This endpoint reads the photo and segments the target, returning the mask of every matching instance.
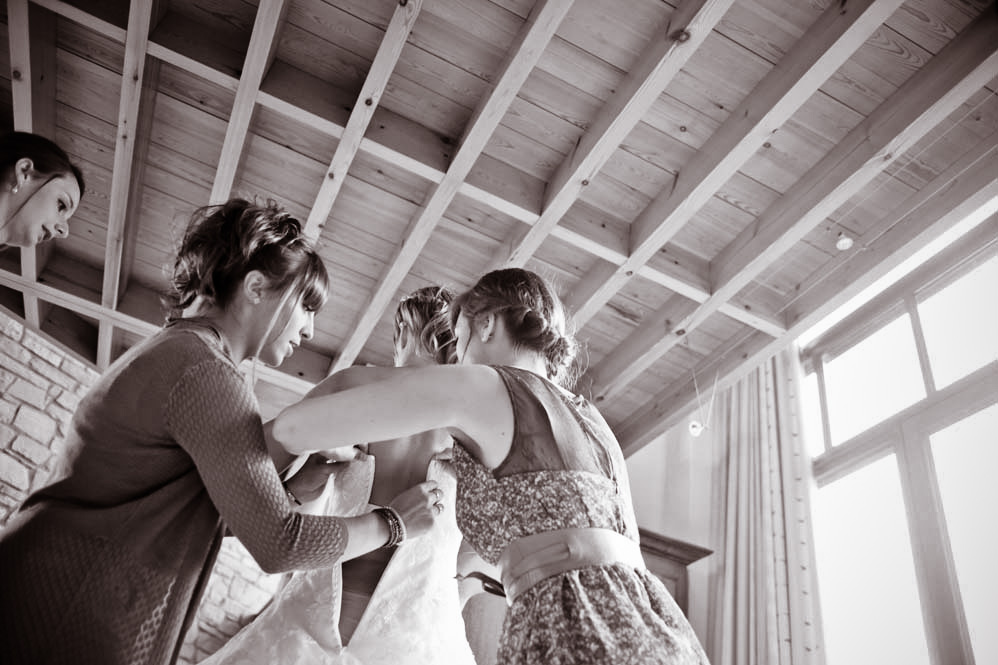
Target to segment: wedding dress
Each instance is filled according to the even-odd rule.
[[[323,570],[296,572],[258,616],[201,665],[435,665],[442,662],[457,665],[474,665],[475,659],[467,641],[455,577],[456,558],[461,539],[454,516],[456,481],[449,461],[430,460],[426,479],[436,481],[444,492],[445,511],[430,532],[402,543],[394,552],[347,646],[342,644],[338,629],[342,591],[341,566]],[[323,512],[346,517],[370,510],[368,503],[374,475],[375,458],[366,455],[332,475]]]

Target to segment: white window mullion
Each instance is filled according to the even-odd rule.
[[[931,396],[936,390],[935,384],[921,320],[916,299],[910,294],[905,297],[905,305],[908,311],[924,384],[927,397]]]

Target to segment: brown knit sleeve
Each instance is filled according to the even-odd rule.
[[[219,358],[198,362],[187,369],[170,392],[165,409],[165,425],[176,441],[192,458],[211,499],[231,532],[243,543],[265,572],[328,567],[340,560],[346,546],[347,532],[343,521],[336,517],[303,515],[293,510],[267,450],[256,400],[245,381],[235,368]]]

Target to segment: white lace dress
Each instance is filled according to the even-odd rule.
[[[466,638],[455,577],[456,555],[462,539],[454,518],[455,476],[448,462],[434,460],[430,462],[426,479],[437,481],[445,493],[446,511],[431,532],[401,544],[392,556],[348,645],[342,645],[338,629],[342,588],[341,567],[296,573],[257,617],[201,665],[435,665],[442,662],[458,665],[474,665],[475,659]],[[374,472],[373,456],[353,462],[333,477],[324,512],[347,517],[367,510]]]

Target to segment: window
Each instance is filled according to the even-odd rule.
[[[824,487],[816,495],[814,505],[816,564],[821,600],[827,665],[850,665],[896,663],[911,665],[929,665],[929,655],[920,613],[914,565],[896,461],[892,454]]]
[[[817,489],[813,500],[816,564],[828,665],[898,662],[932,665],[998,662],[998,632],[992,627],[998,610],[998,582],[992,559],[998,545],[998,488],[993,478],[998,461],[998,313],[998,223],[992,219],[810,341],[803,352],[806,375],[802,406],[809,446]]]
[[[905,315],[886,325],[825,364],[824,371],[830,432],[832,445],[836,445],[918,401],[926,395],[919,368],[918,357],[909,317]]]
[[[958,581],[971,642],[977,663],[998,663],[998,633],[994,629],[994,618],[998,613],[998,576],[994,571],[994,553],[998,551],[998,529],[993,528],[998,521],[998,486],[994,481],[995,470],[998,466],[998,449],[994,435],[998,428],[998,405],[993,405],[930,436],[932,452]]]
[[[994,257],[947,287],[929,297],[918,306],[931,367],[937,388],[945,387],[983,365],[998,359],[998,294],[994,293],[998,285],[998,257]]]

